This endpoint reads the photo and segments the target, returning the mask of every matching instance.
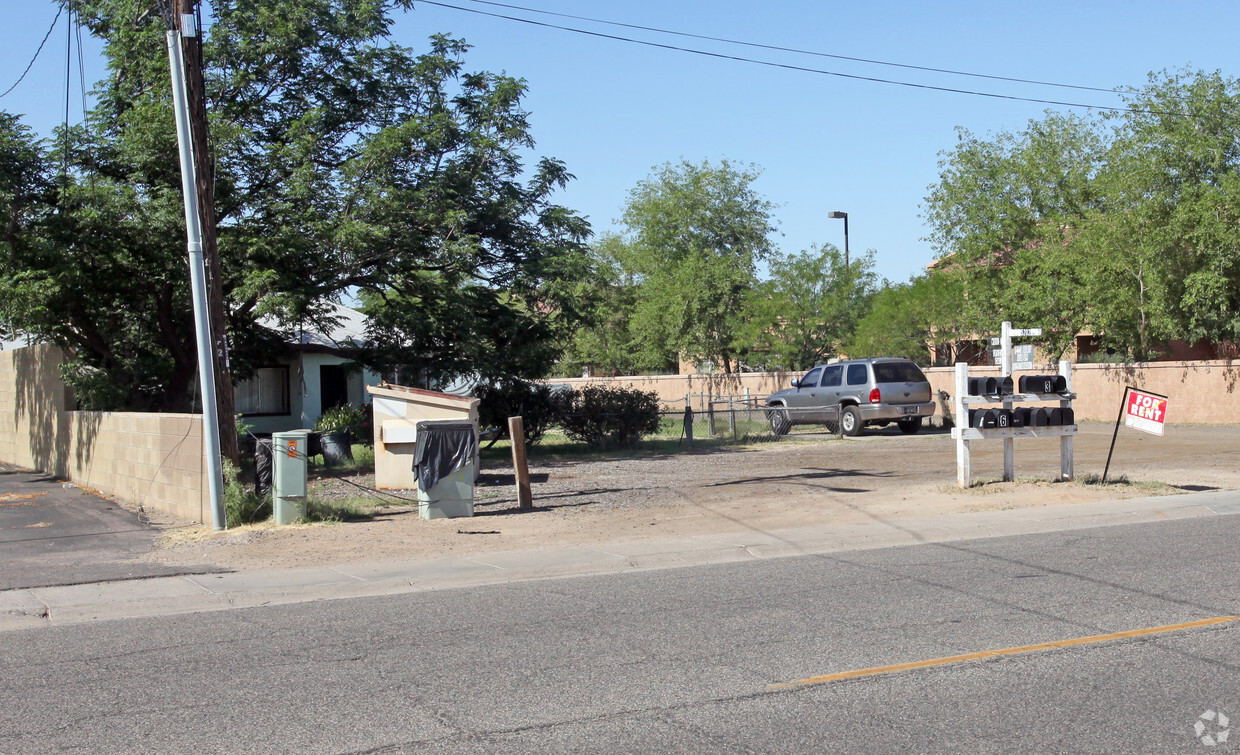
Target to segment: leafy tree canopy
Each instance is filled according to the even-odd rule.
[[[768,367],[790,370],[806,369],[838,354],[868,309],[876,287],[876,277],[873,271],[874,251],[852,261],[846,269],[842,252],[832,245],[828,244],[792,255],[773,257],[769,263],[769,278],[756,285],[748,295],[746,321],[740,329],[741,342],[752,346],[751,362],[763,354]]]
[[[769,236],[773,230],[772,205],[751,187],[759,174],[755,167],[738,167],[725,160],[718,164],[685,162],[665,164],[631,191],[622,219],[626,232],[614,251],[619,266],[639,287],[630,326],[633,341],[648,355],[672,351],[687,358],[715,361],[728,373],[736,367],[734,346],[747,295],[755,281],[757,264],[773,254]]]
[[[588,223],[551,199],[572,176],[554,159],[523,162],[533,145],[520,79],[465,70],[466,43],[437,35],[420,55],[387,39],[391,11],[410,4],[342,0],[217,0],[204,52],[219,239],[236,374],[266,357],[273,338],[255,323],[265,313],[283,322],[328,325],[326,302],[355,294],[365,302],[377,348],[365,358],[376,367],[399,364],[444,377],[465,372],[535,376],[548,371],[581,314],[577,282],[589,274]],[[195,365],[178,167],[163,22],[145,0],[73,0],[89,30],[103,39],[110,72],[85,123],[40,143],[7,114],[0,122],[6,157],[0,164],[0,197],[8,224],[0,273],[1,316],[7,326],[47,338],[74,350],[73,378],[83,398],[98,408],[188,407]]]
[[[986,141],[962,131],[959,145],[942,157],[940,178],[925,200],[925,215],[942,267],[963,271],[966,315],[978,333],[990,332],[1003,319],[1045,329],[1043,345],[1057,355],[1071,347],[1074,335],[1083,330],[1097,333],[1108,346],[1132,358],[1157,358],[1169,340],[1240,341],[1240,82],[1219,73],[1185,72],[1153,74],[1145,87],[1127,92],[1129,111],[1096,119],[1050,114],[1016,134],[1002,133]]]

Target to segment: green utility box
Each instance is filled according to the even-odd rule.
[[[414,472],[417,478],[417,492],[420,519],[431,519],[473,516],[473,485],[475,478],[475,457],[477,449],[477,426],[471,421],[443,420],[423,420],[415,424]]]
[[[421,519],[429,519],[463,517],[473,517],[473,494],[474,466],[471,462],[439,481],[429,490],[425,490],[419,485],[417,495],[419,506],[419,515]]]
[[[277,433],[272,435],[273,455],[273,508],[275,523],[279,525],[288,524],[304,518],[307,513],[306,499],[307,481],[307,457],[309,432],[303,430]]]

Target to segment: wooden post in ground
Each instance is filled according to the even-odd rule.
[[[523,417],[509,417],[509,432],[512,449],[512,454],[517,487],[518,505],[519,510],[529,510],[533,508],[532,501],[532,494],[527,462],[523,423]]]

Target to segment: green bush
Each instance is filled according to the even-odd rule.
[[[657,432],[661,423],[657,393],[638,390],[589,385],[566,394],[561,425],[569,438],[585,443],[592,448],[602,450],[635,446],[643,436]]]
[[[313,429],[318,432],[338,430],[346,428],[352,428],[354,436],[359,435],[365,418],[362,409],[346,405],[340,405],[324,411],[319,417]]]
[[[272,514],[270,495],[260,498],[252,488],[240,482],[238,468],[226,458],[223,462],[224,494],[226,526],[231,528],[268,518]]]
[[[494,428],[495,432],[491,437],[491,446],[496,440],[509,438],[508,419],[515,416],[522,417],[526,445],[530,446],[541,440],[547,429],[558,423],[561,415],[561,401],[557,391],[545,383],[537,383],[516,379],[509,379],[501,382],[481,385],[473,392],[479,400],[479,428],[484,431]]]

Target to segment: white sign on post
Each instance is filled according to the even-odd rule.
[[[1031,344],[1012,345],[1013,370],[1027,370],[1032,369],[1034,357],[1034,346]]]

